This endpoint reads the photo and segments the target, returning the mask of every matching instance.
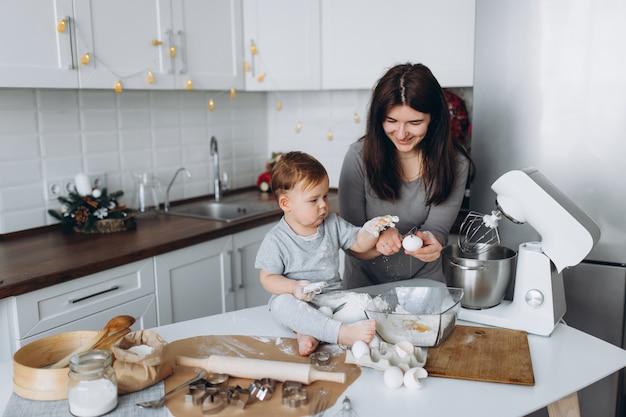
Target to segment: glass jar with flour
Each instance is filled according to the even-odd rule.
[[[117,383],[115,372],[112,367],[112,361],[110,353],[104,350],[92,350],[73,356],[70,361],[70,370],[68,380],[68,401],[70,413],[77,417],[96,417],[107,413],[115,408],[118,402]]]

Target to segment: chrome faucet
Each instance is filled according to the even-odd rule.
[[[219,157],[217,139],[212,135],[210,142],[210,152],[213,157],[214,161],[214,191],[215,201],[218,202],[221,200],[222,186],[220,178],[220,174]]]
[[[164,211],[167,212],[169,211],[170,203],[170,190],[175,181],[175,180],[180,172],[184,172],[188,178],[191,178],[191,174],[186,168],[182,167],[175,172],[175,173],[167,188],[166,193],[166,195],[164,205]]]

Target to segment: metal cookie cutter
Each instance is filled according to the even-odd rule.
[[[294,381],[284,381],[282,389],[282,401],[283,405],[287,405],[293,408],[295,408],[309,404],[308,403],[308,395],[306,389],[302,387],[302,383]]]
[[[309,355],[310,362],[312,365],[321,366],[326,366],[330,364],[330,355],[328,352],[322,351],[318,351],[320,352],[313,352],[313,353]]]
[[[250,395],[255,397],[262,401],[269,400],[274,392],[276,385],[276,380],[269,378],[264,378],[260,380],[256,380],[250,384],[249,391]]]

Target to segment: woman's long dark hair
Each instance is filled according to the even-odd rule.
[[[457,163],[456,156],[459,151],[471,161],[469,154],[462,144],[452,139],[450,132],[450,117],[447,103],[440,85],[429,69],[424,64],[406,64],[394,66],[379,80],[372,95],[365,134],[360,140],[364,142],[363,155],[368,181],[375,194],[382,200],[393,201],[399,198],[403,174],[395,146],[383,131],[383,123],[392,107],[400,105],[407,105],[417,111],[428,114],[431,118],[426,136],[417,146],[421,155],[423,167],[421,173],[427,196],[427,205],[439,204],[445,201],[451,193],[455,180]]]

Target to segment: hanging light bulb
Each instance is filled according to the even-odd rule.
[[[154,84],[154,76],[152,72],[150,70],[147,75],[147,80],[148,84]]]
[[[333,139],[333,133],[331,129],[329,129],[327,133],[327,139],[328,141],[332,141]]]
[[[230,98],[234,100],[235,98],[236,100],[237,95],[236,90],[233,88],[231,88],[230,91]]]
[[[244,70],[245,72],[249,72],[251,71],[250,66],[248,62],[244,62],[243,67],[244,65]]]
[[[257,80],[260,84],[261,83],[263,82],[265,77],[265,73],[261,73],[257,78]]]
[[[123,90],[122,85],[120,80],[118,80],[115,85],[114,89],[115,93],[119,94],[122,93]]]
[[[81,64],[86,65],[88,65],[90,61],[90,53],[85,53],[81,58]]]
[[[66,28],[67,19],[63,19],[57,23],[57,31],[60,33],[64,33]]]
[[[255,41],[251,41],[251,52],[252,56],[253,56],[257,55],[257,48],[254,42]]]
[[[192,80],[187,80],[185,86],[186,90],[191,91],[189,90],[193,90],[193,84]]]
[[[354,116],[354,122],[358,124],[360,123],[360,116],[355,111]]]
[[[209,102],[208,108],[211,112],[215,110],[215,107],[213,99],[210,99]]]
[[[280,100],[278,100],[276,104],[276,110],[279,111],[282,109],[282,101]]]
[[[299,121],[296,125],[295,130],[296,133],[300,133],[302,128],[302,126],[300,122]]]

